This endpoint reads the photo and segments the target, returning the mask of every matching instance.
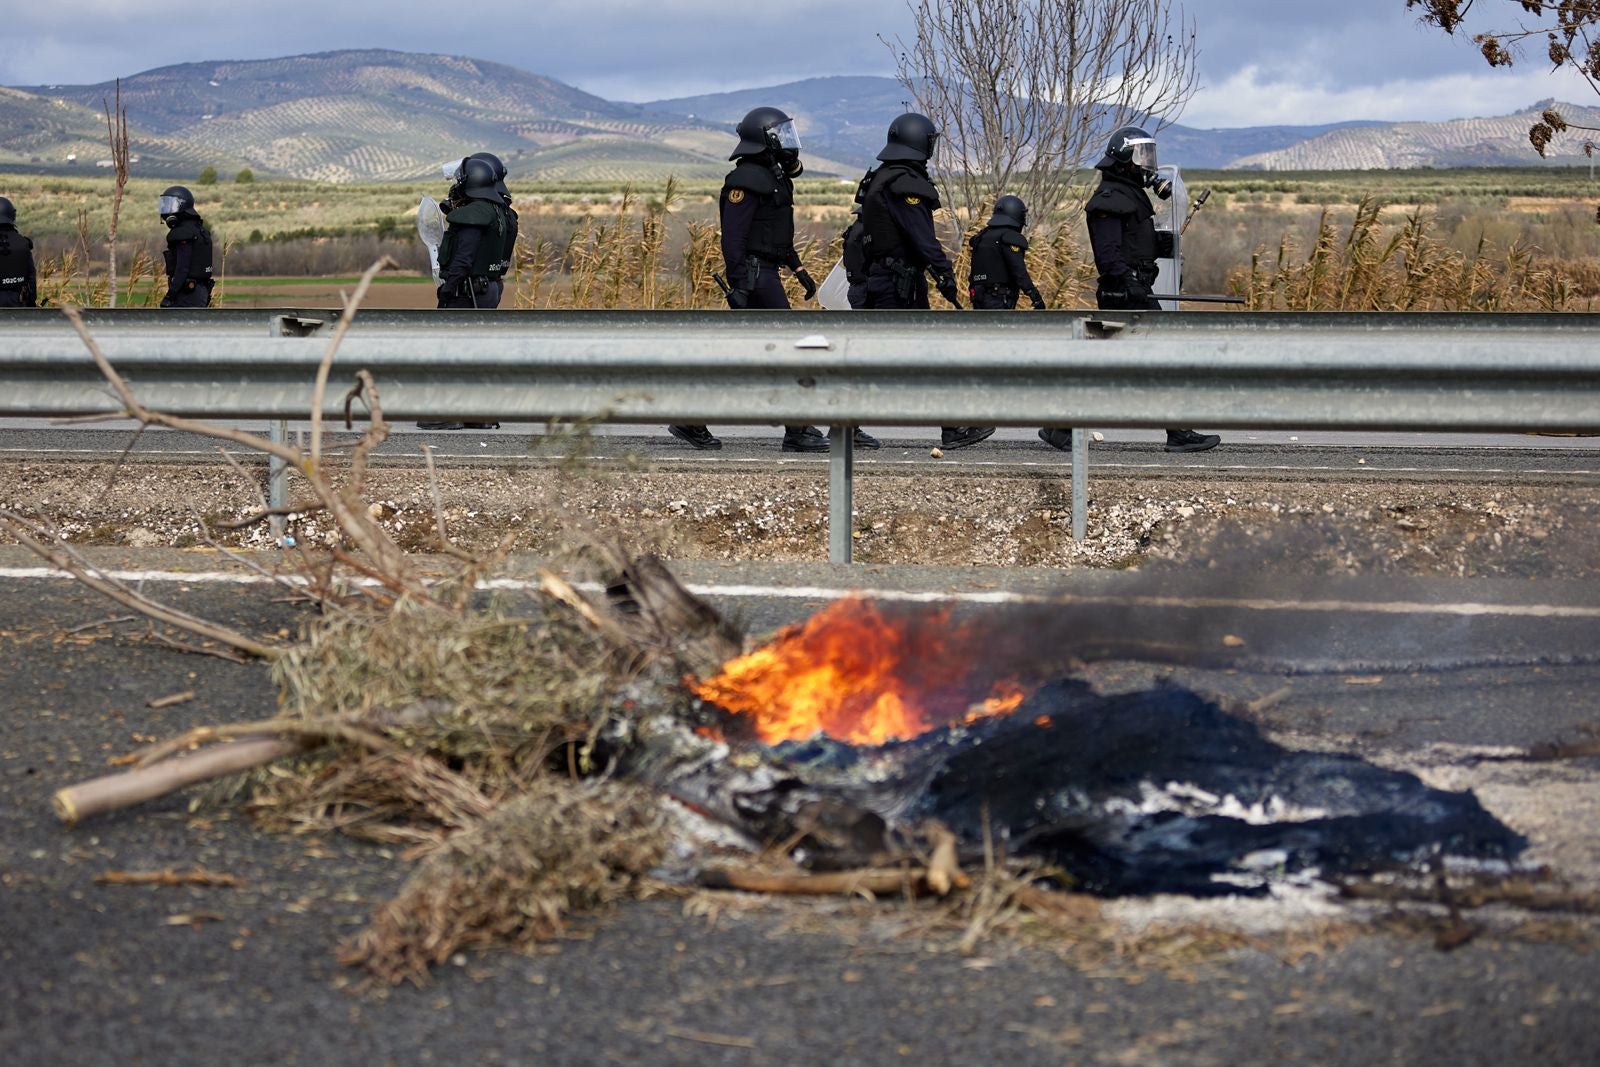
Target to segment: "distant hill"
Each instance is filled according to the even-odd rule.
[[[727,134],[701,123],[605,100],[551,79],[502,65],[459,57],[364,49],[259,61],[190,63],[135,74],[122,80],[122,100],[131,122],[188,161],[191,174],[207,163],[242,162],[266,173],[327,181],[398,180],[437,175],[439,163],[473,150],[491,150],[504,158],[513,177],[608,178],[641,167],[616,161],[633,157],[645,169],[721,174]],[[110,84],[30,87],[28,108],[98,111],[115,88]],[[16,109],[0,100],[0,129]],[[585,156],[596,161],[589,171],[573,162]],[[99,133],[103,152],[103,116]]]
[[[0,168],[51,173],[93,170],[97,164],[110,168],[106,116],[98,100],[92,106],[59,99],[47,99],[21,90],[0,88]],[[198,172],[192,146],[129,121],[130,155],[138,158],[137,170],[142,174],[155,177],[192,176]],[[222,169],[242,165],[239,158],[228,153],[214,153],[208,161]]]
[[[1487,118],[1469,118],[1440,122],[1416,122],[1367,124],[1334,130],[1301,142],[1236,158],[1229,166],[1240,169],[1289,170],[1403,169],[1534,165],[1540,161],[1529,143],[1528,130],[1544,110],[1554,107],[1571,123],[1600,127],[1600,109],[1547,100],[1510,115]],[[1558,135],[1549,145],[1547,163],[1584,163],[1581,149],[1587,135],[1576,131]]]
[[[121,80],[137,175],[192,179],[208,164],[226,175],[248,165],[260,174],[340,182],[434,178],[440,163],[472,150],[491,150],[505,159],[513,178],[579,181],[661,180],[667,176],[714,178],[726,172],[734,125],[750,108],[768,103],[793,113],[801,129],[809,173],[855,177],[878,153],[888,122],[907,107],[907,92],[894,78],[832,77],[640,104],[608,101],[548,77],[469,58],[378,50],[352,50],[257,61],[188,63],[135,74]],[[1525,134],[1544,103],[1509,116],[1438,123],[1349,123],[1208,130],[1174,125],[1161,131],[1162,159],[1190,168],[1327,169],[1525,165],[1536,162]],[[104,109],[116,86],[107,84],[0,89],[0,168],[79,173],[107,161]],[[1600,126],[1600,109],[1558,104],[1574,122]],[[1569,134],[1552,147],[1574,162],[1581,138]]]

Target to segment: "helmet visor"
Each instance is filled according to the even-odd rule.
[[[787,120],[772,127],[768,130],[768,135],[780,150],[799,151],[802,147],[800,138],[793,120]]]
[[[1158,169],[1157,156],[1157,145],[1153,139],[1130,141],[1131,155],[1130,162],[1135,166],[1152,173]]]
[[[158,214],[162,217],[178,214],[182,212],[185,206],[185,202],[183,198],[173,195],[161,195],[158,199]]]
[[[441,164],[440,167],[443,177],[452,181],[461,181],[463,165],[462,161],[452,161]]]

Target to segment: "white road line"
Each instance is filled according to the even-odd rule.
[[[1225,609],[1266,612],[1283,611],[1477,617],[1600,619],[1600,606],[1537,604],[1497,604],[1478,602],[1434,603],[1411,601],[1371,602],[1344,600],[1284,600],[1258,597],[1041,594],[1001,592],[942,592],[818,586],[788,586],[686,583],[686,588],[697,595],[727,599],[832,600],[856,597],[887,602],[992,605],[1025,604],[1142,607],[1172,609]],[[157,583],[246,586],[305,583],[292,575],[280,579],[246,572],[184,572],[149,570],[108,570],[96,574],[126,584]],[[47,567],[0,567],[0,580],[71,580],[68,573]],[[532,592],[538,588],[538,578],[497,578],[478,582],[481,590]],[[578,583],[586,592],[604,592],[601,583]],[[364,578],[352,584],[375,585]]]

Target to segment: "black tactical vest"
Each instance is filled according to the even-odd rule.
[[[1147,195],[1142,188],[1116,174],[1106,173],[1100,186],[1084,207],[1091,219],[1098,213],[1116,217],[1120,223],[1123,255],[1141,282],[1146,285],[1153,283],[1157,274],[1157,246],[1154,219],[1155,211]]]
[[[899,164],[886,163],[875,172],[863,198],[862,222],[866,236],[866,251],[869,262],[890,258],[904,258],[905,244],[902,234],[889,212],[886,186],[911,169]]]
[[[33,273],[32,241],[7,226],[0,226],[0,294],[6,294],[10,299],[0,300],[0,306],[20,306],[23,291]]]
[[[201,284],[209,284],[213,277],[213,255],[212,240],[209,231],[199,219],[184,218],[168,231],[167,246],[163,253],[166,274],[173,286],[191,281]],[[193,241],[190,255],[188,276],[184,278],[172,278],[173,273],[176,268],[176,244],[184,241]]]
[[[509,269],[511,252],[515,231],[512,212],[502,203],[474,199],[454,208],[449,214],[450,224],[441,242],[439,256],[440,267],[446,270],[453,259],[462,228],[469,226],[480,227],[483,231],[468,270],[469,277],[503,278]]]
[[[746,253],[779,264],[788,263],[794,250],[793,181],[770,166],[752,158],[744,158],[727,177],[721,195],[721,205],[736,201],[734,197],[750,196],[754,198],[755,212],[746,239]]]
[[[858,284],[866,280],[869,266],[865,243],[865,226],[857,217],[844,232],[841,259],[848,281],[852,284]]]
[[[1021,243],[1016,231],[1006,227],[988,226],[970,240],[971,258],[969,279],[972,287],[995,286],[1015,289],[1016,283],[1011,277],[1004,255],[1004,245],[1008,242],[1016,246]]]

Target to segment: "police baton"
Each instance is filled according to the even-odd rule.
[[[735,301],[734,294],[735,290],[730,287],[721,273],[713,271],[712,278],[723,294],[730,308],[735,309],[742,309],[748,307],[748,296],[743,304]]]

